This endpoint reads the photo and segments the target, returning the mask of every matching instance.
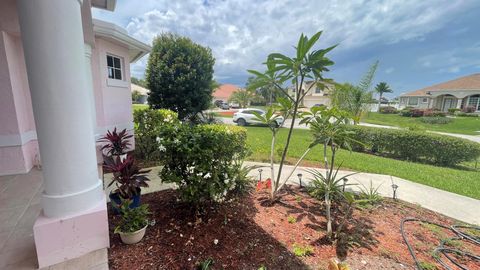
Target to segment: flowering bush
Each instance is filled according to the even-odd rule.
[[[135,137],[136,147],[135,152],[137,156],[144,161],[155,162],[160,160],[160,153],[157,142],[156,140],[162,130],[172,130],[176,128],[181,124],[176,113],[172,111],[164,109],[157,110],[147,109],[142,110],[138,110],[134,112],[134,119]]]
[[[157,147],[161,153],[160,158],[163,167],[159,174],[163,182],[177,184],[181,197],[183,201],[197,205],[212,201],[222,203],[231,191],[242,188],[238,185],[246,185],[245,181],[239,177],[241,161],[249,154],[246,145],[246,130],[240,127],[221,125],[192,125],[182,124],[173,128],[163,127],[157,138]]]

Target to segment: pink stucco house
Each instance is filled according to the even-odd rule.
[[[135,62],[150,51],[150,47],[128,35],[125,30],[111,23],[92,19],[91,9],[96,8],[114,11],[116,0],[1,0],[0,5],[0,176],[28,173],[36,163],[42,167],[43,191],[41,198],[42,212],[36,221],[33,229],[39,266],[44,267],[78,257],[92,251],[109,247],[105,196],[97,167],[99,161],[96,140],[98,136],[113,128],[133,130],[132,120],[129,64]]]

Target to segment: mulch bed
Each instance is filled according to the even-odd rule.
[[[211,258],[213,262],[210,269],[257,269],[264,265],[268,270],[291,269],[326,269],[328,261],[333,258],[339,258],[346,261],[352,269],[413,269],[413,261],[400,234],[400,221],[406,217],[415,217],[447,225],[458,223],[456,221],[415,205],[386,199],[377,206],[367,209],[356,209],[347,229],[348,240],[335,246],[325,237],[326,222],[322,203],[295,187],[289,187],[281,197],[280,201],[272,205],[268,203],[268,195],[266,191],[254,192],[227,204],[215,207],[208,207],[206,213],[199,215],[187,205],[178,202],[176,191],[172,190],[161,191],[142,196],[142,202],[149,204],[155,224],[147,228],[146,236],[140,243],[133,245],[125,245],[113,231],[120,217],[109,213],[111,247],[109,251],[109,266],[114,269],[195,269],[202,262]],[[448,231],[434,226],[410,222],[406,227],[407,236],[421,261],[440,268],[431,255],[441,239],[454,236]],[[466,241],[456,241],[448,244],[480,255],[480,248]],[[311,246],[314,250],[312,256],[296,257],[292,252],[294,244],[298,246]],[[461,257],[460,260],[470,269],[480,269],[479,263]]]

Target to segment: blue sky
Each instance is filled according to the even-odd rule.
[[[263,1],[257,0],[225,1],[193,0],[171,1],[146,0],[138,1],[118,0],[115,12],[95,10],[93,17],[115,23],[127,29],[129,34],[148,44],[158,34],[164,32],[174,32],[188,37],[198,43],[211,48],[216,59],[215,76],[219,82],[243,86],[248,76],[247,69],[262,69],[261,64],[270,52],[279,52],[289,55],[293,54],[293,46],[302,32],[310,36],[321,29],[324,33],[317,48],[340,44],[329,56],[336,63],[326,76],[340,82],[357,82],[375,60],[381,62],[374,82],[386,81],[395,92],[389,97],[462,76],[480,72],[480,0],[441,0],[337,1],[289,0]],[[132,75],[143,77],[147,56],[132,66]]]

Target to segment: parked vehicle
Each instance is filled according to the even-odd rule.
[[[229,110],[230,108],[229,104],[227,103],[223,103],[221,104],[220,104],[219,108],[220,108],[224,110]]]
[[[260,124],[261,122],[257,120],[255,115],[254,112],[256,112],[262,115],[265,115],[265,111],[264,111],[260,109],[250,108],[245,108],[247,109],[242,109],[235,113],[234,112],[233,118],[233,122],[240,126],[243,126],[251,124]],[[284,122],[284,118],[280,115],[276,120],[276,125],[279,126]]]

